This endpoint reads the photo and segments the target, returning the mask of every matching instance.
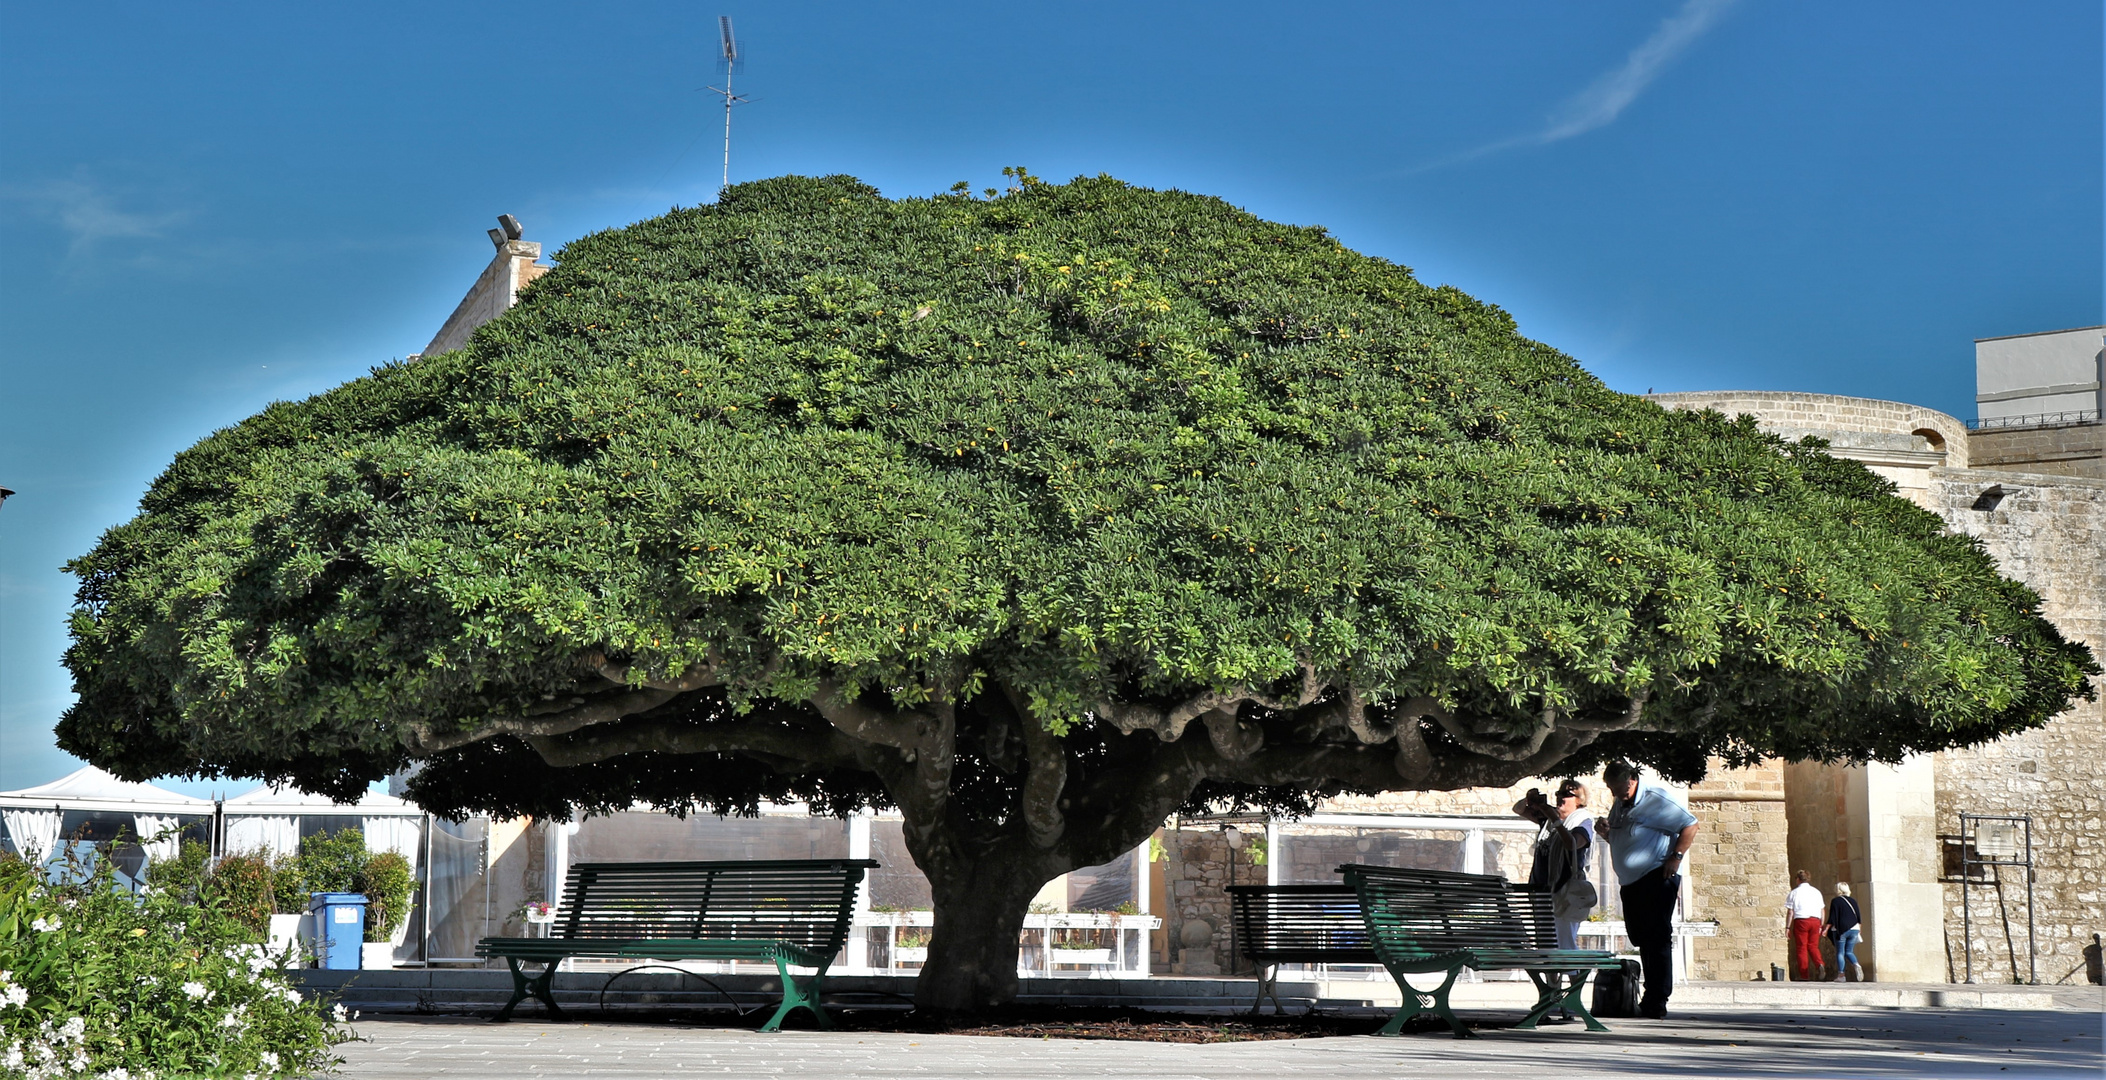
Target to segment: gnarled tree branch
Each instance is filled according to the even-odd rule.
[[[766,717],[750,717],[735,721],[698,722],[683,718],[636,718],[581,734],[566,736],[530,735],[525,740],[550,766],[562,768],[591,764],[627,754],[649,752],[676,754],[755,752],[778,758],[831,766],[856,765],[855,747],[846,737],[813,723],[797,724]]]
[[[567,734],[592,725],[608,723],[656,708],[678,696],[679,690],[641,689],[590,700],[571,708],[546,714],[499,718],[486,721],[476,727],[452,731],[436,731],[429,723],[411,723],[402,728],[401,741],[413,757],[423,757],[498,735],[535,736],[543,737]]]
[[[1022,733],[1028,770],[1021,795],[1021,811],[1032,843],[1042,849],[1051,849],[1066,831],[1066,821],[1060,805],[1067,778],[1066,752],[1059,737],[1047,729],[1031,711],[1022,695],[1004,683],[1002,689],[1016,715],[1016,722]]]

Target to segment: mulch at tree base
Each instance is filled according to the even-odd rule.
[[[838,1007],[831,1008],[837,1031],[964,1035],[1015,1038],[1111,1040],[1193,1044],[1371,1035],[1386,1021],[1385,1016],[1344,1016],[1321,1013],[1255,1017],[1159,1012],[1128,1008],[1068,1006],[1011,1006],[968,1017],[949,1019],[924,1016],[902,1009]],[[752,1028],[773,1009],[750,1010],[741,1016],[726,1010],[619,1008],[607,1011],[591,1009],[565,1010],[565,1020],[584,1023],[665,1024],[712,1028]],[[1447,1034],[1446,1024],[1423,1015],[1406,1025],[1405,1034]],[[797,1031],[816,1029],[809,1015],[793,1014],[786,1026]],[[545,1016],[523,1010],[515,1017],[522,1021],[542,1020]]]

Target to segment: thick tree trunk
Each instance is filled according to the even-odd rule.
[[[1043,884],[1061,871],[1047,872],[1042,859],[1016,857],[1015,849],[1005,852],[997,849],[969,862],[949,865],[930,872],[934,911],[934,927],[927,960],[916,982],[915,1004],[918,1011],[942,1015],[970,1014],[1013,1002],[1017,992],[1020,933],[1031,901]]]

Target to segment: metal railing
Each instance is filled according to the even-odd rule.
[[[2100,410],[2080,410],[2075,411],[1973,419],[1965,422],[1969,431],[2021,428],[2071,426],[2101,422]]]

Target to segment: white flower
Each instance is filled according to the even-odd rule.
[[[62,928],[62,922],[58,919],[46,919],[41,916],[32,921],[32,928],[39,932],[53,932]]]
[[[118,1066],[99,1074],[97,1080],[134,1080],[133,1075],[125,1068]]]
[[[25,1005],[28,999],[26,988],[13,984],[0,985],[0,1008],[17,1007]]]
[[[25,1063],[20,1041],[14,1041],[9,1044],[4,1055],[0,1055],[0,1067],[12,1071],[20,1071]]]
[[[201,983],[194,981],[182,983],[180,989],[182,993],[196,1000],[204,1000],[210,997],[210,991]]]
[[[287,1003],[293,1005],[297,1005],[303,1000],[301,994],[298,990],[288,986],[281,989],[280,993]]]
[[[342,1004],[337,1004],[332,1009],[332,1017],[336,1022],[341,1023],[347,1021],[347,1012],[345,1008]]]
[[[76,1050],[68,1064],[70,1071],[77,1072],[82,1072],[86,1071],[90,1063],[84,1051]]]
[[[78,1016],[70,1017],[59,1029],[57,1037],[62,1041],[78,1041],[83,1037],[85,1028],[85,1018]]]
[[[279,1055],[274,1052],[266,1050],[260,1054],[260,1063],[264,1068],[273,1072],[278,1071],[280,1064]]]

